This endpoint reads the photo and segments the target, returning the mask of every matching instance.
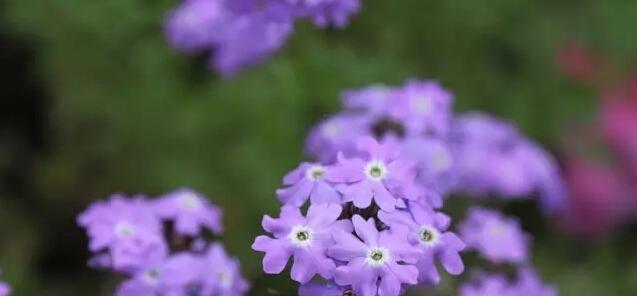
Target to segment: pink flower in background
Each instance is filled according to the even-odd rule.
[[[571,233],[583,235],[595,235],[606,233],[623,224],[637,221],[637,74],[625,80],[617,79],[623,75],[600,58],[575,43],[571,43],[559,50],[557,63],[561,71],[570,78],[593,87],[599,92],[599,109],[594,121],[590,122],[591,126],[579,125],[575,128],[583,128],[584,134],[576,134],[569,130],[565,130],[565,154],[566,178],[572,198],[569,207],[562,219],[563,226]]]
[[[563,225],[568,232],[579,234],[600,234],[606,232],[616,226],[619,218],[616,214],[619,210],[621,191],[621,185],[615,169],[607,165],[595,163],[592,161],[575,157],[571,157],[566,160],[565,177],[569,187],[572,198],[571,204],[567,212],[563,217]]]

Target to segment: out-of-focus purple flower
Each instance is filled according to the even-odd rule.
[[[166,247],[162,237],[162,229],[159,219],[154,213],[147,200],[140,198],[128,199],[120,195],[114,195],[108,201],[95,203],[78,217],[78,224],[86,229],[90,239],[89,250],[96,252],[106,251],[110,254],[112,267],[117,270],[130,271],[135,270],[146,264],[147,260],[152,260],[157,257],[161,257],[166,251]]]
[[[500,196],[510,198],[521,198],[530,196],[534,194],[540,194],[540,201],[544,209],[551,213],[562,209],[566,201],[566,191],[555,162],[544,150],[534,143],[520,135],[516,128],[509,123],[478,113],[470,113],[459,117],[454,122],[451,135],[452,141],[452,149],[455,161],[455,172],[458,180],[456,191],[477,195],[487,195],[491,193]]]
[[[557,296],[558,294],[555,288],[544,284],[539,278],[535,271],[527,267],[520,269],[515,281],[509,281],[504,276],[496,274],[485,274],[476,282],[465,284],[460,288],[460,296],[543,296]]]
[[[92,251],[96,251],[113,245],[122,240],[137,237],[155,236],[161,232],[161,225],[159,220],[148,205],[148,201],[142,198],[136,198],[128,199],[121,195],[112,195],[109,200],[104,202],[100,201],[93,204],[84,212],[78,218],[78,224],[86,229],[91,240],[89,246]]]
[[[227,24],[224,30],[222,39],[215,45],[215,50],[212,59],[212,63],[218,71],[225,75],[230,75],[235,73],[242,68],[258,63],[281,48],[293,30],[293,25],[288,12],[285,8],[280,5],[270,5],[268,4],[256,11],[235,16],[233,20]]]
[[[465,284],[461,286],[459,294],[461,296],[511,296],[509,288],[509,284],[505,277],[498,275],[488,275],[481,278],[479,282]]]
[[[202,265],[199,259],[188,253],[181,253],[168,258],[163,258],[159,260],[136,273],[128,280],[122,283],[118,289],[116,295],[120,296],[155,295],[158,293],[165,293],[168,295],[182,295],[186,293],[190,285],[196,285],[201,275]]]
[[[522,269],[518,272],[518,276],[517,281],[513,284],[512,288],[512,296],[557,296],[558,294],[557,290],[553,286],[544,284],[537,274],[533,269],[527,267]]]
[[[340,152],[349,157],[355,155],[356,149],[355,139],[371,135],[370,122],[370,118],[363,116],[347,114],[340,114],[328,118],[317,125],[310,133],[307,139],[306,147],[308,152],[318,158],[318,160],[324,163],[329,163],[336,160],[337,153]]]
[[[341,97],[342,103],[345,109],[356,112],[363,112],[371,116],[379,117],[387,115],[390,101],[394,93],[394,89],[383,85],[374,85],[358,89],[352,89],[342,92]]]
[[[390,113],[392,117],[403,123],[408,135],[423,135],[423,133],[434,134],[444,134],[449,130],[450,121],[452,117],[451,108],[453,101],[453,95],[441,87],[439,83],[435,81],[425,81],[411,80],[406,83],[402,89],[397,90],[395,99],[390,106]]]
[[[213,244],[210,248],[205,256],[204,267],[203,291],[202,295],[237,296],[244,295],[249,288],[249,284],[243,277],[240,272],[240,265],[237,259],[228,256],[223,247],[219,244]]]
[[[177,8],[168,15],[165,27],[166,35],[173,47],[186,52],[212,51],[211,64],[224,75],[230,75],[242,68],[259,62],[280,48],[285,42],[293,29],[293,21],[294,13],[288,5],[272,1],[261,3],[251,3],[251,1],[201,0],[185,0]]]
[[[166,35],[172,46],[180,50],[188,52],[207,50],[213,47],[216,42],[219,42],[228,23],[232,13],[227,9],[223,0],[186,0],[181,3],[181,5],[169,13],[165,26]]]
[[[157,215],[163,219],[174,221],[174,229],[179,234],[193,236],[197,236],[204,228],[216,234],[220,234],[223,230],[221,209],[209,202],[207,198],[192,190],[183,188],[167,194],[154,201],[154,205]]]
[[[311,19],[317,27],[326,27],[332,25],[341,28],[347,25],[351,16],[359,11],[361,7],[361,0],[280,0],[290,4],[297,17],[306,17]]]
[[[282,204],[301,207],[310,197],[312,204],[323,204],[328,203],[341,204],[341,198],[340,193],[335,189],[333,184],[326,180],[326,176],[330,173],[331,167],[313,163],[302,163],[299,167],[286,175],[283,181],[287,188],[277,190],[277,195]]]
[[[432,209],[417,203],[410,203],[408,211],[397,211],[390,213],[380,211],[378,215],[382,222],[389,226],[393,230],[397,228],[406,227],[409,241],[415,246],[423,250],[416,265],[419,270],[419,281],[424,284],[432,284],[437,285],[440,281],[440,277],[435,262],[437,257],[447,272],[454,275],[461,274],[464,270],[464,265],[460,256],[459,252],[463,250],[465,246],[455,233],[447,231],[450,221],[449,217],[441,213],[437,213]]]
[[[440,139],[428,137],[408,137],[402,140],[402,153],[416,162],[417,180],[419,183],[444,195],[452,189],[455,183],[454,164],[454,157],[448,143]]]
[[[187,52],[209,51],[213,53],[211,64],[224,75],[230,75],[247,66],[258,63],[281,48],[293,30],[294,21],[299,18],[309,18],[319,27],[333,26],[340,27],[347,25],[351,16],[359,11],[361,5],[360,0],[271,0],[264,1],[244,0],[185,0],[174,10],[168,14],[165,26],[166,36],[174,48]]]
[[[248,284],[240,274],[239,265],[236,259],[228,257],[221,246],[213,244],[206,254],[197,254],[186,252],[174,254],[169,257],[158,260],[136,273],[128,280],[121,284],[116,295],[120,296],[157,295],[208,295],[231,296],[243,295],[248,290]]]
[[[330,256],[340,261],[348,263],[337,268],[335,274],[335,282],[340,285],[351,285],[355,293],[362,296],[373,296],[377,295],[390,296],[400,295],[402,283],[413,285],[417,283],[418,269],[413,265],[419,258],[421,251],[407,243],[407,233],[398,228],[394,231],[378,231],[373,218],[366,221],[356,214],[352,219],[357,237],[349,232],[337,231],[333,233],[335,243],[328,251]]]
[[[286,206],[282,208],[280,218],[274,219],[265,215],[262,225],[264,229],[275,237],[263,236],[258,236],[252,246],[254,250],[264,252],[263,266],[265,273],[278,274],[285,268],[290,257],[294,258],[291,273],[291,278],[301,283],[307,283],[314,275],[319,274],[326,279],[331,279],[336,266],[333,260],[327,257],[326,248],[334,243],[331,233],[335,231],[351,231],[351,226],[348,220],[337,220],[342,211],[341,205],[311,205],[308,210],[307,218],[303,216],[298,208]]]
[[[528,258],[529,238],[526,233],[524,233],[516,219],[504,216],[497,211],[479,207],[474,207],[469,210],[468,214],[461,223],[459,232],[462,239],[466,244],[468,249],[478,251],[481,256],[494,263],[500,263],[509,262],[518,264],[526,262]]]
[[[406,193],[415,186],[413,182],[415,176],[412,171],[412,165],[410,161],[398,158],[400,150],[397,144],[391,141],[380,143],[370,137],[366,137],[359,140],[357,144],[361,157],[348,159],[340,157],[334,174],[327,178],[337,182],[346,183],[347,187],[342,189],[344,201],[352,201],[357,208],[368,208],[373,200],[383,211],[392,211],[401,204],[401,198],[416,200],[418,196]]]
[[[168,251],[168,247],[163,239],[158,234],[142,238],[135,238],[122,240],[111,246],[108,252],[110,256],[113,270],[127,273],[134,272],[146,266],[150,263],[165,257]]]

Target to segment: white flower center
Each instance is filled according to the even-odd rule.
[[[374,248],[370,248],[367,253],[367,255],[365,259],[365,262],[369,265],[374,267],[378,267],[382,266],[389,261],[390,257],[390,254],[388,249],[383,247],[376,247]]]
[[[295,225],[292,229],[288,235],[288,238],[294,246],[302,247],[306,247],[311,245],[313,240],[312,236],[313,232],[311,228],[301,225]]]
[[[451,163],[450,155],[443,148],[439,148],[433,153],[433,157],[432,162],[434,169],[438,171],[442,171],[446,170],[450,167]]]
[[[423,245],[427,247],[432,247],[436,245],[440,242],[440,232],[435,228],[429,225],[424,225],[419,228],[418,236],[419,242]]]
[[[199,197],[192,193],[186,193],[179,197],[179,203],[182,208],[189,209],[195,209],[200,207],[201,205],[201,201]]]
[[[116,224],[114,230],[117,237],[122,238],[130,237],[134,235],[135,235],[136,231],[135,227],[131,224],[125,221],[121,221]]]
[[[381,181],[387,176],[388,172],[386,165],[381,161],[377,160],[373,160],[366,165],[364,171],[368,178],[373,180],[376,181]]]
[[[322,166],[318,165],[310,168],[306,171],[306,178],[312,181],[316,181],[322,179],[324,176],[326,172],[325,168]]]
[[[330,122],[325,125],[322,130],[323,133],[326,138],[333,139],[337,137],[339,133],[340,130],[338,125],[336,123]]]
[[[414,97],[411,105],[414,110],[418,113],[426,113],[430,111],[431,107],[430,99],[428,96],[424,95],[421,94]]]
[[[501,237],[505,235],[506,233],[506,228],[505,226],[501,224],[496,222],[491,222],[487,227],[487,234],[492,237]]]

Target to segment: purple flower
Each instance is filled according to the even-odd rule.
[[[0,282],[0,296],[9,296],[11,293],[11,287],[5,282]]]
[[[455,184],[454,163],[454,156],[447,142],[433,137],[408,137],[403,140],[401,145],[403,154],[416,162],[417,178],[418,183],[423,184],[424,186],[445,194],[451,190]]]
[[[288,11],[280,5],[267,4],[259,7],[259,9],[234,16],[231,22],[228,23],[224,29],[222,38],[219,42],[215,44],[215,51],[211,62],[219,72],[225,75],[230,75],[247,66],[258,63],[281,48],[293,30],[293,25]]]
[[[460,240],[456,234],[447,231],[450,221],[449,217],[441,213],[437,213],[431,208],[415,203],[410,203],[408,211],[395,211],[391,213],[380,211],[378,215],[382,222],[389,226],[392,231],[403,227],[407,227],[408,239],[411,244],[423,250],[416,265],[419,270],[419,280],[421,283],[437,285],[440,281],[440,277],[435,264],[435,259],[438,258],[447,272],[454,275],[460,275],[464,270],[464,265],[459,254],[464,248],[465,244]]]
[[[354,295],[350,288],[339,286],[330,282],[321,284],[311,282],[300,286],[298,293],[299,296],[333,296]]]
[[[165,27],[166,35],[171,44],[176,48],[183,51],[190,52],[210,49],[220,40],[223,31],[227,25],[231,13],[226,8],[223,0],[184,0],[178,8],[169,13]]]
[[[93,252],[104,251],[110,252],[113,268],[117,270],[129,271],[134,270],[146,264],[146,261],[161,256],[167,250],[162,237],[162,228],[158,217],[154,213],[146,200],[142,198],[127,199],[120,195],[114,195],[108,201],[95,203],[78,217],[78,224],[86,229],[90,239],[89,248]]]
[[[186,252],[175,254],[167,258],[159,259],[133,275],[130,279],[121,284],[116,295],[121,296],[132,296],[145,295],[154,296],[159,294],[179,296],[184,295],[205,295],[236,296],[245,294],[248,288],[248,284],[240,274],[238,261],[227,256],[221,245],[213,244],[206,254],[197,254]]]
[[[203,295],[237,296],[245,294],[249,286],[240,274],[238,261],[227,256],[221,245],[213,244],[210,248],[202,229],[206,228],[217,233],[221,231],[221,211],[199,194],[189,189],[181,189],[170,193],[153,202],[139,197],[129,199],[117,194],[106,201],[94,203],[78,217],[78,224],[87,230],[90,240],[90,249],[95,253],[89,261],[91,267],[111,270],[130,277],[117,288],[116,296],[154,296],[159,294],[168,296]],[[175,229],[165,237],[161,218],[172,220]],[[173,234],[189,235],[188,240],[183,240],[182,236]]]
[[[249,288],[249,284],[242,276],[240,272],[240,265],[238,259],[229,257],[222,246],[219,244],[213,244],[210,248],[205,256],[204,267],[205,276],[204,281],[206,289],[204,295],[233,296],[237,296],[244,295]]]
[[[135,274],[132,278],[122,283],[118,289],[116,295],[119,296],[153,296],[162,293],[166,295],[186,295],[196,289],[201,289],[201,278],[204,265],[202,260],[196,256],[188,253],[182,253],[174,255],[167,259],[158,261]]]
[[[503,276],[497,275],[488,275],[481,278],[479,282],[475,283],[465,284],[461,286],[459,294],[461,296],[511,296],[507,280]]]
[[[451,117],[451,106],[453,102],[453,95],[441,87],[439,83],[435,81],[425,81],[411,80],[406,83],[401,90],[397,90],[395,102],[391,104],[390,114],[397,120],[403,123],[408,135],[423,135],[423,133],[436,134],[445,134],[449,128]]]
[[[495,274],[488,274],[484,275],[476,282],[465,284],[460,288],[460,296],[491,296],[495,295],[502,296],[558,296],[557,292],[553,287],[543,284],[533,269],[526,267],[518,271],[518,275],[516,280],[512,282],[507,280],[504,276]]]
[[[160,218],[174,221],[174,229],[179,234],[193,236],[197,236],[204,228],[216,234],[220,234],[223,228],[222,223],[222,214],[220,209],[216,206],[209,202],[207,198],[192,190],[188,189],[180,189],[164,195],[154,202],[155,211]]]
[[[374,85],[358,89],[347,90],[341,93],[342,101],[344,108],[350,111],[363,112],[368,115],[378,117],[387,115],[387,112],[392,94],[394,93],[394,89],[383,85]]]
[[[315,128],[311,130],[307,139],[306,148],[309,153],[317,157],[321,162],[328,163],[334,161],[339,152],[347,156],[353,156],[356,152],[356,146],[354,140],[358,138],[371,135],[369,126],[370,122],[370,118],[363,116],[347,114],[339,114],[334,116],[330,117],[318,124]]]
[[[513,284],[512,288],[512,296],[556,296],[558,295],[557,291],[554,287],[544,284],[534,270],[530,268],[524,268],[519,271],[517,281]]]
[[[507,218],[497,211],[478,207],[470,208],[468,215],[460,225],[460,234],[462,239],[467,245],[468,249],[476,250],[486,259],[494,263],[498,263],[509,262],[518,264],[526,262],[528,256],[529,238],[522,230],[517,220],[513,218]]]
[[[257,237],[252,246],[254,250],[264,252],[263,267],[265,272],[271,274],[279,274],[285,267],[290,257],[294,258],[291,273],[292,279],[305,284],[317,274],[326,279],[332,278],[335,266],[334,261],[326,256],[326,248],[334,243],[330,233],[337,231],[351,231],[351,226],[348,220],[337,220],[342,211],[340,205],[331,205],[311,205],[308,210],[307,218],[303,216],[298,208],[287,206],[282,207],[280,218],[274,219],[265,215],[262,225],[265,230],[273,234],[274,238],[264,235]]]
[[[415,186],[413,180],[415,176],[411,170],[411,163],[402,159],[398,159],[399,147],[391,141],[380,144],[369,136],[358,141],[358,148],[361,152],[362,158],[347,159],[343,157],[339,158],[337,170],[330,179],[336,182],[346,183],[347,187],[342,190],[344,201],[352,201],[357,208],[368,208],[373,200],[383,211],[393,211],[396,207],[401,205],[401,197],[413,200],[419,197],[414,194],[406,194],[412,192]]]
[[[451,137],[453,141],[452,149],[456,161],[455,172],[458,178],[457,191],[478,195],[496,194],[503,197],[514,198],[524,198],[536,193],[540,193],[540,200],[544,209],[548,212],[554,212],[562,208],[566,200],[566,192],[555,161],[542,149],[538,145],[523,137],[514,126],[509,123],[478,113],[471,113],[458,117],[454,122]]]
[[[350,16],[360,11],[361,7],[361,0],[319,0],[320,3],[317,7],[310,9],[310,15],[315,25],[319,27],[325,27],[331,24],[340,28],[345,27],[349,22]]]
[[[165,257],[168,251],[165,241],[158,235],[153,235],[143,238],[125,239],[111,246],[109,253],[113,270],[128,273],[137,271],[142,268],[146,267],[151,262],[155,262],[159,259]]]
[[[352,219],[357,237],[349,232],[341,231],[333,231],[335,243],[328,251],[330,256],[340,261],[348,263],[337,268],[335,274],[335,282],[340,285],[351,285],[356,294],[362,296],[373,296],[377,295],[390,296],[396,296],[400,294],[402,283],[413,285],[417,283],[418,271],[416,267],[411,265],[417,261],[420,255],[420,250],[410,245],[407,241],[406,233],[399,231],[377,231],[374,219],[365,220],[356,214]]]
[[[331,167],[313,163],[302,163],[299,167],[286,175],[283,180],[284,184],[289,187],[277,190],[277,195],[279,199],[283,204],[297,207],[301,207],[310,197],[312,204],[316,204],[333,203],[340,204],[341,200],[340,193],[336,191],[333,184],[326,180],[326,176],[330,174]]]

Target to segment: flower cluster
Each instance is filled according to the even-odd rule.
[[[460,296],[485,296],[489,295],[522,296],[532,295],[537,296],[557,296],[557,291],[551,287],[545,287],[537,275],[530,266],[529,260],[530,238],[522,229],[518,221],[514,218],[507,217],[497,211],[480,207],[469,208],[469,212],[460,225],[460,236],[467,245],[467,250],[474,250],[493,266],[500,264],[508,264],[514,267],[517,274],[517,280],[511,283],[504,275],[495,273],[480,274],[475,282],[466,283],[461,287]]]
[[[347,156],[339,152],[335,163],[303,163],[283,179],[286,187],[277,191],[277,195],[283,204],[279,218],[263,217],[263,227],[271,236],[264,235],[257,237],[252,247],[258,251],[264,252],[263,266],[266,273],[281,273],[292,256],[291,278],[303,285],[300,290],[300,295],[322,295],[331,291],[338,293],[349,291],[362,296],[384,295],[389,296],[400,295],[405,286],[420,284],[436,285],[441,281],[437,266],[439,262],[447,272],[456,275],[462,273],[465,267],[458,253],[466,247],[457,235],[449,230],[450,218],[444,214],[436,211],[430,200],[440,201],[436,193],[421,186],[415,181],[416,175],[412,161],[402,155],[397,143],[390,140],[379,143],[371,137],[364,137],[357,142],[355,151]],[[309,200],[310,204],[304,217],[301,207]]]
[[[328,162],[335,159],[339,150],[346,156],[355,151],[354,139],[366,136],[371,136],[382,139],[391,138],[398,142],[405,155],[415,162],[416,181],[423,186],[444,195],[452,193],[461,193],[473,196],[495,196],[503,198],[526,198],[536,195],[540,195],[540,203],[547,212],[552,213],[562,209],[566,199],[565,189],[556,164],[552,157],[538,145],[522,135],[511,123],[477,112],[455,115],[452,111],[453,95],[435,81],[411,80],[401,87],[375,86],[342,92],[344,111],[326,119],[313,129],[307,139],[307,151],[321,161]]]
[[[479,254],[490,262],[495,263],[504,263],[521,264],[527,261],[529,250],[529,238],[527,234],[523,232],[517,220],[513,218],[507,217],[497,211],[479,207],[472,207],[469,212],[460,225],[459,230],[460,236],[467,245],[469,250],[476,250]]]
[[[520,271],[516,282],[486,278],[487,284],[466,285],[462,295],[538,295],[544,289],[529,265],[529,236],[522,231],[518,222],[495,211],[482,208],[473,208],[460,227],[460,237],[450,230],[451,218],[440,211],[444,204],[444,197],[455,192],[478,196],[493,195],[513,200],[539,195],[542,208],[550,213],[561,209],[566,196],[557,166],[551,157],[535,143],[525,137],[511,124],[480,113],[471,113],[455,116],[452,111],[453,95],[435,81],[410,80],[402,87],[374,86],[343,92],[342,99],[345,110],[323,121],[311,131],[307,139],[307,150],[317,161],[303,163],[283,178],[284,188],[277,190],[277,198],[283,204],[279,218],[263,217],[263,228],[270,234],[257,237],[252,248],[264,253],[263,266],[266,273],[277,274],[282,272],[292,257],[291,278],[301,284],[299,291],[300,296],[343,295],[374,296],[394,296],[402,294],[408,286],[417,284],[435,286],[440,283],[439,265],[452,276],[464,272],[464,264],[459,253],[465,249],[476,251],[493,264],[510,264]],[[305,217],[302,209],[309,204]]]
[[[113,195],[106,201],[100,201],[93,204],[80,215],[77,220],[78,224],[85,229],[89,237],[89,250],[95,254],[89,261],[89,265],[96,268],[111,270],[130,277],[118,287],[116,295],[121,296],[154,295],[175,295],[235,296],[244,295],[248,288],[248,284],[240,274],[239,263],[236,259],[228,256],[220,244],[210,242],[210,238],[222,233],[221,210],[200,194],[188,189],[181,189],[152,200],[141,197],[128,198],[121,195]]]
[[[165,29],[168,40],[177,49],[186,52],[211,52],[211,64],[222,74],[231,74],[246,66],[258,63],[282,47],[293,30],[295,19],[311,19],[316,26],[322,27],[331,26],[342,27],[347,24],[351,15],[359,11],[361,4],[359,0],[184,0],[179,6],[168,15],[166,22]]]

